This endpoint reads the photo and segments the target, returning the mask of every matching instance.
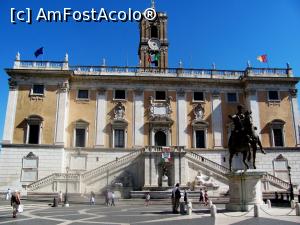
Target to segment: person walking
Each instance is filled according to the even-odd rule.
[[[13,208],[13,218],[16,218],[19,207],[21,203],[20,200],[20,192],[17,191],[17,190],[12,194],[11,199],[11,205]]]
[[[90,205],[95,205],[95,194],[92,190],[91,192],[90,199]]]
[[[184,201],[186,206],[188,203],[188,199],[187,192],[188,191],[184,190]]]
[[[298,191],[298,203],[300,203],[300,188]]]
[[[58,194],[58,204],[62,204],[63,200],[63,194],[61,190]]]
[[[107,194],[107,205],[110,206],[111,204],[112,196],[112,192],[109,190]]]
[[[205,190],[204,197],[205,206],[209,205],[208,204],[209,198],[208,199],[208,194],[207,190]]]
[[[107,207],[109,203],[108,196],[108,190],[106,190],[105,195],[105,204]]]
[[[10,200],[12,195],[11,193],[11,189],[9,188],[8,188],[5,199],[8,200]]]
[[[150,202],[150,197],[151,199],[150,193],[148,192],[145,197],[145,204],[143,205],[148,206],[149,206]]]
[[[178,182],[172,192],[172,199],[173,209],[173,213],[179,213],[178,210],[179,205],[181,196],[180,187],[179,189],[179,184]]]
[[[111,193],[111,206],[115,206],[115,194],[113,190]]]
[[[199,200],[200,204],[204,202],[204,198],[203,191],[204,190],[200,189],[200,193]]]

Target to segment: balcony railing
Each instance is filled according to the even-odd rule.
[[[75,76],[148,76],[150,73],[152,77],[172,77],[195,78],[229,79],[240,79],[243,77],[254,77],[258,76],[263,77],[292,77],[292,68],[251,68],[249,67],[244,70],[228,70],[206,69],[196,69],[174,68],[151,68],[131,67],[109,66],[70,66],[67,61],[42,61],[16,60],[14,64],[14,69],[28,69],[35,70],[33,69],[44,70],[68,70],[73,71]]]

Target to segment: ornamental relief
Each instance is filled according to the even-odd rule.
[[[150,119],[161,118],[171,118],[172,109],[171,107],[171,103],[172,97],[170,96],[165,100],[167,101],[159,102],[155,102],[153,96],[150,96],[150,105],[149,109],[150,115]]]
[[[121,103],[123,102],[118,102],[115,107],[114,110],[114,120],[125,120],[125,106]]]
[[[195,118],[195,120],[200,121],[204,120],[205,112],[205,110],[202,104],[198,103],[198,104],[193,105],[193,111]]]

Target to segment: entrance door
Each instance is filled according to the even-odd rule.
[[[155,146],[166,146],[167,142],[166,143],[167,138],[165,133],[163,131],[159,131],[155,133]]]

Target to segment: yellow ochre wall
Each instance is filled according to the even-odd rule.
[[[18,98],[15,121],[15,125],[13,143],[18,144],[23,144],[25,139],[26,122],[25,119],[31,115],[37,115],[43,117],[43,127],[41,144],[46,144],[50,145],[54,144],[54,136],[56,119],[57,91],[57,86],[53,85],[45,85],[45,97],[36,99],[29,97],[31,85],[19,85],[18,90]],[[276,119],[282,120],[286,122],[284,127],[285,147],[291,147],[295,146],[294,130],[292,120],[291,104],[289,98],[289,93],[286,91],[280,91],[280,103],[270,104],[268,101],[267,91],[258,91],[258,98],[261,133],[261,140],[264,147],[271,147],[271,139],[269,122]],[[73,147],[74,129],[76,121],[81,120],[88,122],[88,136],[87,147],[93,148],[95,144],[95,140],[96,96],[97,90],[90,90],[90,97],[89,101],[84,101],[76,100],[77,89],[71,89],[69,93],[69,111],[66,136],[67,138],[66,147]],[[227,148],[228,132],[227,126],[231,122],[228,116],[236,113],[238,104],[245,104],[245,98],[243,93],[239,93],[239,99],[238,103],[228,103],[226,99],[226,93],[221,93],[221,100],[223,127],[223,146]],[[113,89],[107,90],[107,108],[105,138],[105,147],[108,148],[112,147],[112,136],[111,122],[114,117],[114,107],[118,101],[113,100]],[[126,111],[125,115],[128,122],[127,133],[127,148],[133,147],[133,140],[132,136],[133,132],[133,90],[126,91],[127,97],[127,101],[122,101]],[[205,101],[203,105],[205,109],[205,116],[204,120],[209,123],[207,137],[207,148],[213,148],[212,119],[212,102],[210,93],[205,93]],[[142,109],[144,113],[144,146],[150,145],[149,124],[149,114],[148,110],[150,105],[149,97],[155,95],[154,91],[144,90],[144,108]],[[192,148],[193,138],[192,127],[191,125],[194,118],[193,107],[193,91],[186,92],[188,124],[187,128],[188,138],[187,148]],[[170,90],[166,95],[172,97],[171,106],[173,111],[170,117],[175,121],[171,128],[171,145],[177,145],[177,124],[176,117],[177,119],[176,100],[176,91]]]
[[[21,144],[25,143],[25,132],[27,125],[25,119],[32,115],[37,115],[43,118],[43,123],[41,144],[46,144],[50,145],[54,144],[54,137],[56,117],[56,105],[57,99],[56,94],[57,86],[45,86],[45,93],[44,97],[34,98],[30,98],[31,85],[19,85],[18,90],[18,96],[16,112],[15,121],[15,126],[13,139],[13,143],[17,144]]]
[[[271,143],[270,127],[268,123],[275,119],[279,119],[285,121],[284,130],[285,143],[285,147],[292,147],[296,145],[295,141],[294,132],[292,121],[293,116],[291,110],[291,104],[289,100],[289,93],[286,91],[281,91],[279,95],[280,95],[280,103],[268,103],[268,92],[262,91],[258,91],[258,98],[260,113],[259,111],[260,120],[262,145],[265,147],[270,147],[272,142]]]

